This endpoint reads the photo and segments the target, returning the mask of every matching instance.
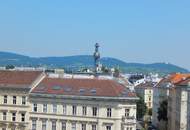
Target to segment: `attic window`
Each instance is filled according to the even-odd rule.
[[[61,90],[61,86],[53,86],[52,89],[55,90]]]
[[[90,91],[92,94],[96,94],[97,90],[96,92],[96,89],[91,89]]]
[[[84,93],[85,91],[85,89],[80,89],[79,91],[80,93]]]

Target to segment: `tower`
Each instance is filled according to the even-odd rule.
[[[100,58],[99,47],[100,47],[98,43],[96,43],[95,46],[94,59],[95,70],[95,74],[97,74],[99,69],[99,64]]]

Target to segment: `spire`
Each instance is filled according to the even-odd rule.
[[[99,63],[100,59],[99,47],[100,47],[98,43],[96,43],[95,46],[94,58],[95,68],[95,74],[99,73],[98,72]]]

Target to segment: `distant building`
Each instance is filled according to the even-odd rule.
[[[177,83],[184,79],[184,78],[189,76],[188,74],[184,74],[176,73],[177,74],[172,74],[165,77],[153,88],[154,93],[153,94],[153,117],[152,121],[153,125],[157,126],[160,130],[164,130],[167,129],[167,122],[163,121],[158,121],[157,116],[158,118],[158,108],[160,107],[160,103],[164,101],[164,100],[168,101],[170,93],[171,93],[170,89],[174,87],[176,83]]]
[[[70,77],[70,78],[51,76],[47,75],[43,72],[39,71],[0,71],[0,129],[5,130],[136,130],[136,101],[138,99],[135,93],[131,91],[123,85],[113,80],[93,78],[79,78]]]
[[[144,82],[146,83],[142,83],[138,85],[135,87],[135,92],[136,90],[137,95],[141,96],[144,100],[144,102],[145,102],[148,109],[152,109],[153,105],[153,88],[155,84],[156,83],[150,82]]]
[[[169,98],[168,103],[168,130],[190,130],[190,74],[188,79],[188,77],[184,77],[183,80],[175,84],[176,85],[172,88],[170,88]]]

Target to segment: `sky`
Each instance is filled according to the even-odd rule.
[[[101,57],[112,57],[120,59],[126,62],[150,63],[159,62],[166,62],[178,65],[186,68],[190,70],[190,62],[189,58],[190,54],[190,1],[180,0],[120,0],[55,0],[56,1],[48,0],[5,0],[0,2],[0,51],[12,52],[34,57],[55,56],[84,55],[93,53],[94,49],[94,45],[97,41],[100,45]]]

